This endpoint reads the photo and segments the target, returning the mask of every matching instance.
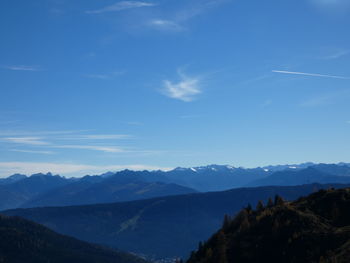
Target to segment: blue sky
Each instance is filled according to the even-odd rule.
[[[53,172],[69,176],[96,173],[126,168],[139,169],[165,169],[180,166],[194,166],[214,163],[250,167],[272,164],[296,163],[308,161],[321,162],[349,162],[350,133],[350,0],[265,0],[152,0],[142,1],[88,0],[3,0],[0,4],[0,177],[16,173]]]

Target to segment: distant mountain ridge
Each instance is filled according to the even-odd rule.
[[[69,179],[48,173],[49,174],[35,174],[29,177],[25,176],[22,176],[13,182],[0,185],[0,196],[4,196],[5,199],[2,199],[2,202],[0,202],[0,210],[8,209],[20,206],[34,197],[41,194],[62,186],[67,185],[76,180],[72,178]]]
[[[0,185],[4,185],[13,183],[20,180],[24,179],[28,176],[21,174],[14,174],[6,178],[0,178]]]
[[[350,183],[350,166],[344,163],[338,164],[322,164],[305,163],[297,165],[286,165],[268,166],[249,169],[227,165],[214,165],[186,168],[179,167],[169,171],[137,171],[125,170],[114,173],[110,172],[101,175],[87,176],[80,178],[66,178],[50,174],[37,174],[29,177],[22,175],[16,175],[0,180],[0,196],[4,197],[5,202],[0,203],[0,210],[22,207],[51,206],[61,206],[119,202],[151,198],[159,196],[184,194],[197,192],[219,191],[242,187],[277,185],[298,185],[314,183]]]
[[[350,167],[346,166],[320,165],[315,165],[304,169],[290,170],[278,171],[267,177],[256,180],[248,184],[248,186],[253,186],[276,185],[297,185],[313,183],[350,183]]]
[[[0,185],[0,197],[2,197],[2,202],[0,202],[0,210],[22,207],[51,206],[79,205],[86,204],[106,203],[145,199],[159,196],[183,194],[197,192],[193,189],[171,183],[154,182],[143,179],[138,173],[126,170],[115,174],[106,174],[102,176],[86,176],[82,178],[66,178],[50,174],[35,174],[29,177],[24,177],[11,183]]]
[[[197,192],[195,190],[175,184],[156,183],[151,183],[140,181],[119,183],[113,182],[114,177],[98,183],[87,183],[83,184],[80,182],[73,183],[56,189],[44,194],[40,195],[21,205],[21,207],[32,207],[55,206],[65,206],[91,204],[120,202],[145,199],[170,195],[176,195],[193,193]]]

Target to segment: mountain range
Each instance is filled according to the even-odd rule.
[[[111,172],[100,175],[90,176],[79,178],[67,178],[50,174],[36,174],[28,177],[24,175],[17,174],[4,179],[0,179],[0,195],[1,199],[0,210],[19,208],[78,205],[119,202],[144,199],[162,196],[212,191],[221,191],[241,187],[253,187],[273,185],[298,185],[314,183],[350,183],[350,166],[346,164],[321,164],[305,163],[298,165],[288,165],[270,166],[248,169],[226,165],[212,165],[188,168],[177,168],[170,171],[134,171],[126,170],[115,173]]]
[[[47,174],[37,174],[17,180],[11,183],[0,185],[0,197],[2,197],[0,204],[0,210],[3,210],[20,207],[55,206],[75,205],[88,204],[117,202],[151,198],[159,196],[183,194],[196,192],[194,189],[170,183],[154,182],[149,182],[143,179],[132,171],[124,171],[110,176],[86,176],[80,179],[72,178],[68,179],[57,175]]]

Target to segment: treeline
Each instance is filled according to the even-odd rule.
[[[96,245],[90,244],[73,238],[58,234],[41,225],[32,222],[18,217],[9,217],[0,215],[0,262],[13,263],[65,263],[69,262],[80,263],[144,263],[145,261],[134,256]]]
[[[337,190],[331,189],[317,192],[305,198],[301,198],[294,202],[288,202],[279,196],[267,200],[266,206],[261,200],[254,209],[249,205],[243,209],[233,218],[226,215],[221,229],[211,238],[207,242],[199,244],[198,250],[192,253],[188,263],[201,263],[268,262],[350,262],[350,189]]]

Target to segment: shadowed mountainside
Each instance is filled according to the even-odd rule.
[[[39,224],[17,217],[9,217],[0,215],[0,262],[23,263],[23,262],[32,263],[64,263],[68,262],[81,263],[145,263],[145,261],[132,255],[101,247],[97,245],[90,244],[70,237],[58,234]]]
[[[192,254],[187,263],[229,263],[240,262],[244,263],[257,262],[298,262],[302,263],[317,262],[323,263],[328,262],[350,262],[350,188],[335,190],[322,190],[307,197],[301,198],[294,202],[286,202],[281,198],[277,196],[274,202],[268,200],[266,208],[260,202],[255,211],[248,207],[244,209],[232,220],[226,217],[222,228],[204,244],[200,244],[198,251]]]

